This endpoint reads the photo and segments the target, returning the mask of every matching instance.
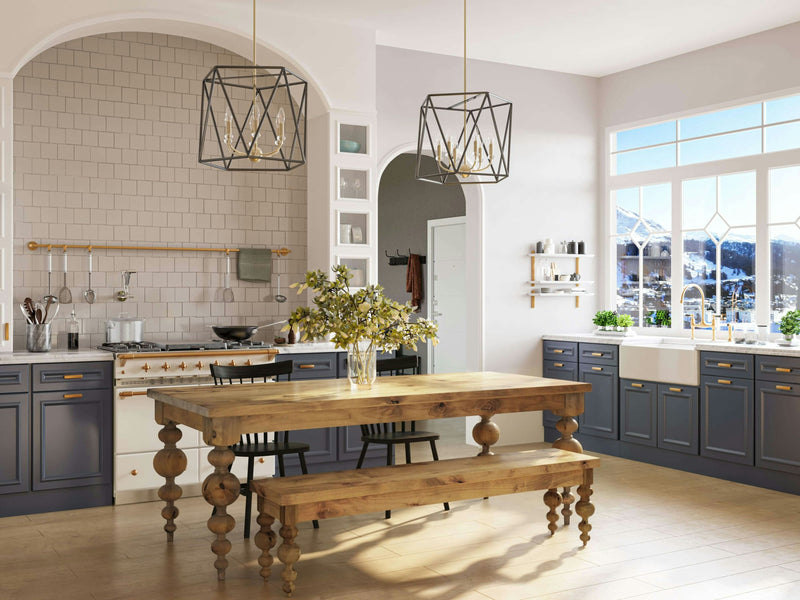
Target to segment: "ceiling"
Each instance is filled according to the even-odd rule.
[[[796,0],[483,0],[468,0],[468,54],[470,58],[598,77],[752,34],[800,20],[800,2]],[[463,56],[463,0],[302,0],[298,2],[265,0],[270,11],[283,12],[376,30],[377,44],[455,56]]]

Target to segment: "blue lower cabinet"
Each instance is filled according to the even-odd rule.
[[[653,447],[657,445],[657,407],[658,385],[652,382],[621,379],[619,400],[620,404],[619,413],[620,417],[619,436],[620,440]]]
[[[754,383],[752,379],[720,377],[715,375],[703,375],[701,379],[700,455],[725,461],[748,465],[754,465]]]
[[[756,447],[755,464],[759,467],[796,474],[800,474],[800,384],[791,384],[766,381],[757,381],[756,400]]]
[[[619,399],[619,388],[618,367],[613,367],[579,363],[579,380],[592,384],[592,390],[584,395],[584,411],[579,417],[579,428],[580,436],[587,435],[615,440],[619,438],[619,417],[618,413]]]
[[[28,393],[0,394],[0,494],[6,494],[28,491],[30,483],[30,465],[29,461],[30,449],[30,397]]]
[[[692,386],[665,384],[658,384],[657,414],[657,424],[658,432],[657,447],[665,449],[692,455],[699,455],[699,388]]]
[[[543,362],[543,377],[547,378],[574,381],[578,381],[578,363],[558,360],[549,360],[545,359]],[[543,410],[543,424],[546,429],[545,433],[546,441],[553,441],[561,436],[554,427],[560,417],[547,410]]]

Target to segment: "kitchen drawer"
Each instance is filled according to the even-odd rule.
[[[619,349],[617,345],[607,344],[579,343],[579,360],[581,363],[594,364],[599,364],[613,366],[618,366],[618,355]]]
[[[115,432],[114,441],[116,454],[137,453],[160,450],[165,445],[158,438],[158,433],[163,427],[154,421],[154,400],[142,394],[147,392],[141,389],[135,390],[118,388],[115,403]],[[176,445],[182,449],[201,446],[200,432],[182,425],[179,425],[183,435]],[[121,394],[136,394],[132,395],[119,395]]]
[[[0,394],[28,392],[30,388],[30,365],[25,364],[23,365],[8,365],[0,366]]]
[[[331,352],[329,353],[280,354],[275,357],[276,362],[293,361],[294,365],[294,370],[292,374],[292,379],[295,380],[329,378],[337,378],[337,353]]]
[[[82,390],[112,388],[112,368],[113,362],[77,362],[50,364],[33,364],[33,391]]]
[[[557,360],[543,360],[543,377],[555,379],[574,381],[578,381],[578,363],[576,362],[561,361]]]
[[[776,356],[765,356],[759,355],[755,357],[755,367],[756,379],[780,382],[800,384],[800,358]]]
[[[702,375],[743,378],[753,378],[754,370],[754,355],[731,353],[707,352],[701,352],[700,373]]]
[[[153,463],[156,452],[124,454],[115,457],[115,492],[135,490],[152,489],[156,490],[165,484],[165,479],[154,470]],[[187,469],[176,478],[176,484],[181,485],[195,484],[201,481],[199,477],[200,450],[199,449],[184,450],[187,460]]]
[[[558,341],[546,340],[544,343],[543,353],[545,359],[560,360],[569,360],[573,361],[577,360],[578,346],[578,342]]]

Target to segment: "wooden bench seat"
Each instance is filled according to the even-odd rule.
[[[263,578],[268,579],[273,561],[269,551],[276,544],[276,534],[270,529],[276,518],[280,520],[282,543],[276,554],[285,565],[282,573],[283,589],[290,597],[295,588],[296,572],[293,568],[301,553],[295,541],[298,522],[393,509],[546,489],[544,497],[551,536],[557,529],[558,514],[555,509],[563,503],[565,524],[569,524],[570,506],[573,500],[568,488],[578,486],[579,499],[574,509],[582,519],[579,525],[581,542],[586,545],[591,527],[587,520],[595,511],[590,501],[593,470],[599,463],[599,459],[588,455],[550,448],[513,453],[490,455],[344,471],[257,480],[252,482],[252,490],[257,494],[260,530],[254,541],[262,551],[259,561]],[[556,488],[567,488],[563,496]]]

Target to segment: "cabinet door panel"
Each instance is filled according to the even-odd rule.
[[[657,384],[650,382],[637,381],[622,379],[620,383],[620,439],[626,441],[648,446],[656,446],[657,418]]]
[[[578,363],[574,362],[565,362],[557,360],[543,360],[543,377],[557,379],[573,381],[578,381]],[[546,426],[555,427],[555,423],[558,421],[559,417],[550,411],[545,410],[543,413],[543,422]]]
[[[757,466],[791,473],[800,474],[800,402],[800,386],[780,384],[769,382],[758,382],[757,387],[756,432],[756,452],[755,461]]]
[[[688,454],[697,455],[699,450],[699,388],[688,386],[672,386],[664,384],[658,384],[658,447]]]
[[[585,394],[584,399],[584,412],[579,418],[580,434],[613,439],[618,439],[619,435],[618,418],[618,369],[614,367],[587,365],[581,364],[579,368],[580,380],[592,384],[592,391]]]
[[[110,483],[112,468],[112,445],[111,390],[87,390],[82,392],[68,393],[34,393],[33,398],[33,490],[40,490]]]
[[[28,394],[4,394],[0,396],[0,494],[29,491],[30,482],[30,448],[30,403]]]
[[[752,380],[744,379],[725,379],[714,376],[702,376],[701,381],[702,390],[701,401],[701,455],[737,463],[754,465],[754,384]]]
[[[291,431],[289,434],[291,442],[304,442],[310,445],[310,450],[305,453],[305,458],[308,465],[333,462],[337,461],[337,428],[331,427],[329,428],[324,428],[305,430]],[[297,473],[299,473],[299,461],[296,455],[289,455],[285,457],[285,466],[297,467]],[[295,470],[290,474],[295,474]]]

